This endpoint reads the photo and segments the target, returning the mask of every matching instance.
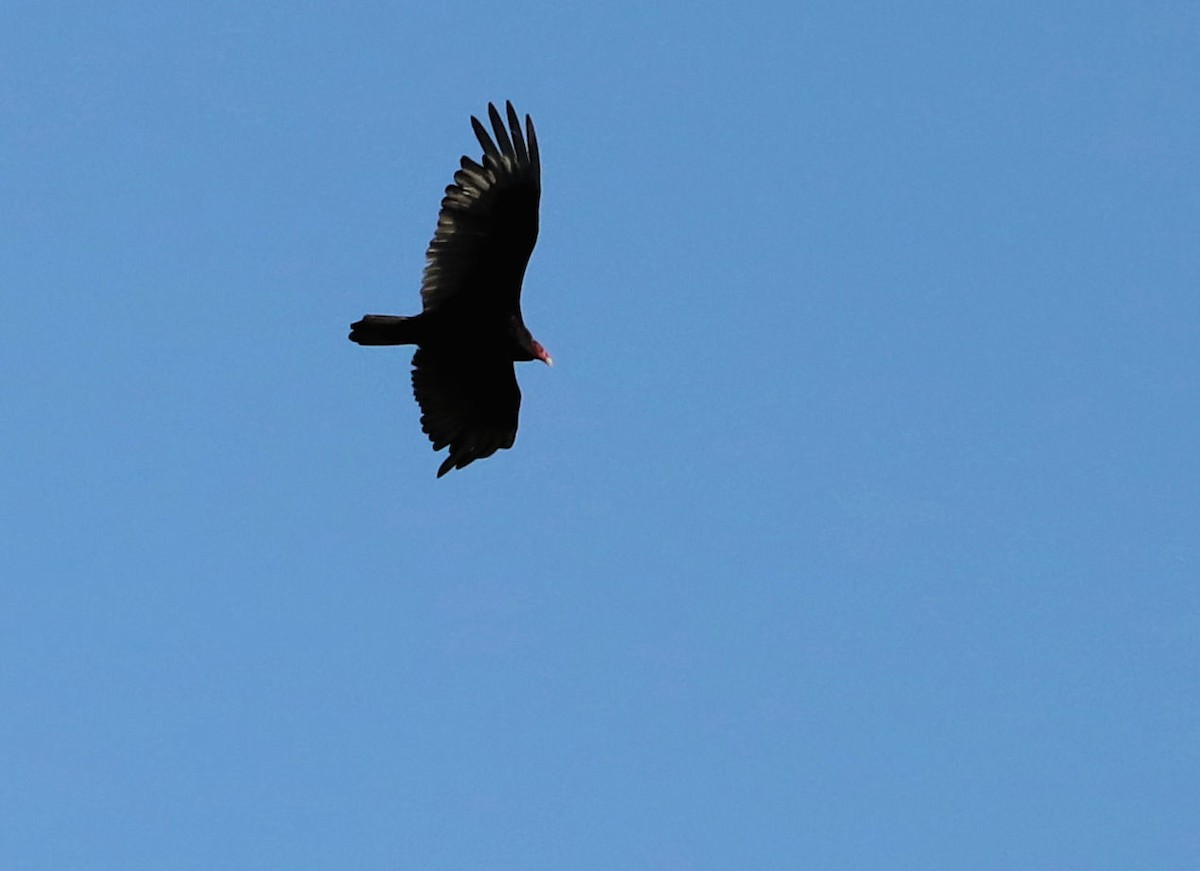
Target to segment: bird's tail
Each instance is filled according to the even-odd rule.
[[[393,345],[414,344],[420,342],[420,315],[412,317],[368,314],[364,316],[361,320],[351,325],[350,340],[361,345]]]

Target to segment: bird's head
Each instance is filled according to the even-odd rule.
[[[544,347],[534,338],[517,313],[511,317],[510,322],[511,335],[515,346],[513,350],[515,361],[525,361],[540,360],[548,365],[553,365],[553,360]]]

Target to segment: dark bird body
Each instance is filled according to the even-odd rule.
[[[487,107],[495,140],[475,116],[470,120],[483,151],[482,163],[465,156],[441,203],[436,232],[428,248],[421,290],[423,311],[415,316],[367,315],[351,326],[350,340],[362,345],[416,345],[412,376],[414,395],[422,410],[421,422],[436,451],[449,446],[449,455],[439,468],[438,476],[512,446],[516,436],[521,395],[515,377],[514,362],[536,360],[551,363],[551,358],[525,327],[520,308],[520,293],[526,266],[537,239],[540,192],[540,161],[535,130],[529,116],[525,116],[524,134],[513,106],[507,103],[507,126],[492,103]]]

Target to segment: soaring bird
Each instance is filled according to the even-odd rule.
[[[550,366],[552,358],[526,327],[519,305],[523,277],[537,238],[540,191],[540,159],[533,119],[525,115],[524,131],[510,101],[506,104],[507,126],[493,103],[487,106],[494,138],[474,115],[470,121],[483,151],[480,163],[464,155],[441,202],[436,231],[428,247],[421,289],[422,311],[414,316],[366,315],[351,326],[350,340],[362,345],[416,345],[412,374],[413,392],[422,412],[421,423],[436,452],[449,446],[449,454],[438,470],[437,477],[514,445],[521,397],[515,375],[514,362],[540,360]]]

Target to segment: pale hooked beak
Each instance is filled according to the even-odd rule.
[[[553,359],[543,346],[534,340],[533,345],[536,358],[540,360],[549,366],[553,366]]]

